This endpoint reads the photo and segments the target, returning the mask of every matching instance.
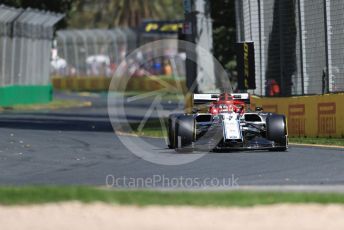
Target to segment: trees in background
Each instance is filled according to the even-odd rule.
[[[29,8],[27,7],[34,8],[44,10],[46,10],[56,12],[60,12],[65,13],[71,9],[72,5],[75,0],[2,0],[1,3],[7,5],[15,7]]]
[[[123,26],[136,27],[141,24],[143,19],[174,19],[183,17],[183,4],[182,0],[97,0],[99,1],[91,0],[80,0],[75,3],[75,10],[69,22],[70,27],[83,28],[95,27],[100,28],[110,28],[118,26]]]
[[[109,28],[119,26],[137,27],[145,18],[154,19],[179,19],[183,17],[183,0],[2,0],[1,3],[9,6],[27,8],[34,8],[42,10],[46,10],[55,12],[66,13],[66,18],[58,27],[87,28]]]
[[[211,2],[211,8],[212,10],[211,15],[213,19],[213,37],[214,45],[213,43],[214,51],[214,55],[225,68],[230,71],[234,71],[236,67],[235,54],[235,49],[236,35],[235,12],[235,5],[234,0],[215,0]]]
[[[4,5],[20,8],[30,8],[53,12],[62,13],[66,14],[66,17],[61,21],[57,24],[57,28],[63,28],[67,26],[69,17],[69,13],[73,10],[73,4],[77,1],[75,0],[2,0],[1,4],[6,4]]]

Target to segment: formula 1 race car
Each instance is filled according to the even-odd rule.
[[[288,140],[286,119],[284,115],[263,112],[262,108],[256,108],[253,112],[249,110],[250,98],[249,94],[235,94],[223,93],[221,94],[194,94],[193,99],[193,110],[192,114],[170,114],[168,121],[168,147],[177,151],[191,151],[195,149],[202,151],[247,150],[256,150],[285,151],[288,147]]]

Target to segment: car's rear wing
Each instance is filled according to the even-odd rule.
[[[213,94],[194,94],[193,97],[193,104],[196,105],[201,105],[210,103],[214,101],[218,101],[219,95],[221,94],[216,94],[217,93]]]
[[[234,98],[233,99],[242,101],[246,104],[250,104],[250,95],[247,93],[234,93],[236,94],[232,94],[230,95]]]
[[[219,99],[220,93],[216,93],[212,94],[194,94],[193,97],[193,105],[202,105],[210,103],[214,101],[218,101]],[[246,104],[250,104],[250,95],[247,93],[235,93],[230,95],[234,98],[233,99],[242,101]]]

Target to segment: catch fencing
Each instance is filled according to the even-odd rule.
[[[46,85],[50,84],[50,60],[53,35],[53,28],[55,24],[63,18],[63,14],[58,14],[30,9],[18,9],[0,5],[0,87],[18,85]]]
[[[257,88],[253,94],[264,96],[271,96],[271,84],[272,80],[276,81],[280,88],[279,96],[304,95],[344,92],[344,0],[315,0],[311,1],[303,0],[236,0],[237,41],[253,41],[255,45],[256,80]]]
[[[178,52],[177,34],[172,32],[167,34],[159,33],[149,33],[127,28],[115,28],[113,29],[90,29],[80,30],[70,29],[57,31],[55,47],[53,50],[52,73],[53,79],[68,77],[106,77],[108,78],[113,76],[117,68],[123,61],[127,64],[129,71],[133,71],[129,75],[136,76],[159,75],[172,75],[163,69],[167,64],[172,62],[174,75],[185,76],[185,68],[183,55]],[[152,42],[161,39],[173,39],[175,40],[164,41],[165,46],[164,57],[153,59],[157,51]],[[129,53],[142,45],[146,46],[146,53],[137,52],[143,56],[134,57],[130,60],[125,60]]]
[[[106,30],[100,29],[78,30],[61,30],[57,32],[56,45],[56,51],[53,57],[52,66],[53,64],[53,74],[61,76],[106,76],[111,77],[117,65],[124,59],[128,52],[136,47],[137,39],[136,32],[128,28],[115,28],[117,29]]]

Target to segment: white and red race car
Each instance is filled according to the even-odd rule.
[[[265,149],[275,151],[285,151],[288,147],[288,140],[286,119],[284,115],[263,112],[261,108],[257,108],[253,112],[249,110],[250,98],[249,94],[238,94],[223,93],[219,94],[194,94],[193,99],[193,114],[170,114],[168,123],[169,148],[176,149],[176,151],[191,151],[195,149],[202,151],[235,150],[249,149],[256,150]]]

